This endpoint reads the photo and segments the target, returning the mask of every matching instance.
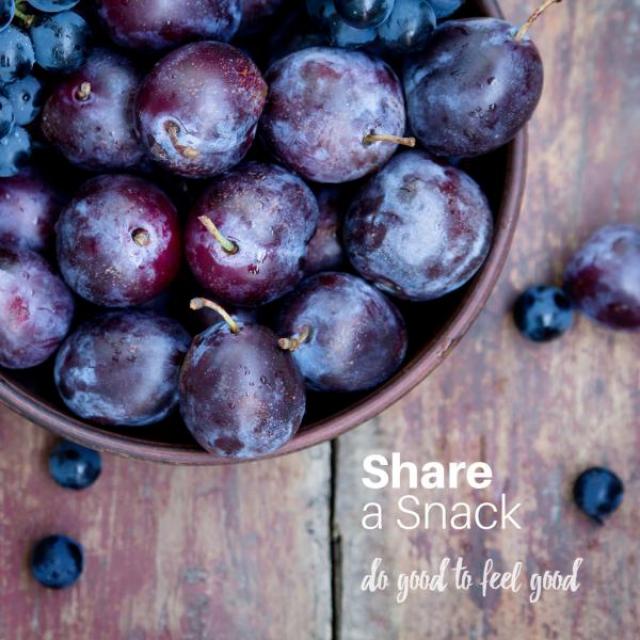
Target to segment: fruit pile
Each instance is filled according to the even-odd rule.
[[[556,0],[547,0],[519,30],[499,19],[479,18],[435,22],[460,7],[458,0],[308,0],[306,8],[283,0],[98,0],[79,4],[77,0],[1,0],[0,72],[0,366],[17,369],[39,366],[55,355],[53,377],[60,397],[75,416],[110,428],[158,425],[178,407],[186,426],[204,449],[224,457],[251,458],[272,453],[293,437],[304,419],[308,394],[346,394],[374,389],[395,374],[407,354],[408,336],[401,307],[440,299],[470,282],[489,253],[493,234],[493,213],[479,184],[460,168],[459,160],[485,154],[507,144],[530,118],[542,91],[543,63],[527,31],[539,14]],[[189,300],[198,323],[182,319]],[[581,279],[596,292],[597,272]]]

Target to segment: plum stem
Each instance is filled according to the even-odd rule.
[[[212,309],[220,315],[226,323],[232,333],[237,335],[240,329],[238,324],[230,314],[220,305],[210,300],[203,298],[195,298],[191,300],[190,305],[191,310],[197,311],[206,308]]]
[[[291,352],[295,352],[301,345],[308,341],[311,334],[311,330],[310,327],[305,325],[299,332],[293,336],[286,338],[281,338],[278,342],[278,346],[283,350]]]
[[[533,24],[551,5],[561,2],[563,0],[545,0],[529,17],[526,21],[519,29],[514,37],[515,41],[521,41],[526,35]]]
[[[230,240],[224,236],[213,222],[208,217],[203,215],[198,218],[198,219],[205,228],[214,238],[228,254],[233,255],[237,253],[239,249],[236,243]]]
[[[143,229],[136,229],[132,234],[132,238],[137,245],[141,247],[149,246],[151,239],[149,233]]]
[[[90,82],[82,82],[78,88],[75,93],[75,98],[80,101],[84,101],[88,100],[92,92],[92,86]]]
[[[165,125],[165,130],[169,136],[171,142],[175,149],[184,157],[189,160],[193,160],[199,156],[199,151],[192,147],[180,143],[178,136],[180,129],[178,125],[174,122],[167,122]]]
[[[35,15],[28,14],[22,11],[22,6],[16,5],[14,12],[15,16],[25,28],[30,28],[35,20]]]
[[[416,144],[416,139],[413,137],[403,137],[390,134],[376,133],[372,131],[363,138],[363,145],[368,146],[377,142],[384,142],[396,144],[413,148]]]

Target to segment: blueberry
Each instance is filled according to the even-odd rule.
[[[378,27],[377,31],[382,45],[389,51],[401,54],[422,50],[431,36],[436,26],[436,17],[430,3],[426,0],[396,0],[393,10],[389,18]]]
[[[40,111],[43,101],[43,93],[41,83],[33,76],[27,76],[8,85],[2,89],[3,94],[8,98],[12,105],[16,124],[23,126],[31,123],[37,116]]]
[[[14,17],[15,11],[15,0],[0,0],[0,31],[7,29],[11,23]]]
[[[618,508],[622,501],[624,490],[623,483],[617,475],[608,469],[600,467],[592,467],[580,474],[575,483],[573,493],[576,504],[583,512],[599,524],[603,524],[605,518]]]
[[[349,24],[357,28],[365,28],[378,26],[388,18],[394,6],[395,0],[335,0],[335,7],[342,18]]]
[[[447,17],[456,11],[464,4],[464,0],[429,0],[436,16],[439,19]]]
[[[13,132],[15,125],[15,117],[13,108],[11,102],[7,97],[0,95],[0,139],[3,139]]]
[[[30,31],[37,63],[45,70],[63,72],[69,72],[78,69],[84,62],[87,56],[90,36],[90,28],[83,18],[76,13],[69,11],[51,15],[39,21]]]
[[[95,451],[68,441],[61,441],[52,450],[49,457],[49,471],[52,478],[61,486],[68,489],[81,490],[87,488],[93,484],[101,473],[101,455]]]
[[[34,64],[35,59],[33,46],[29,37],[25,33],[13,26],[12,25],[0,32],[0,83],[8,83],[29,74]]]
[[[0,177],[11,177],[17,175],[27,164],[31,154],[31,141],[28,132],[22,127],[16,126],[12,133],[0,140]]]
[[[75,583],[81,575],[83,568],[83,550],[81,545],[73,539],[63,535],[51,535],[39,541],[34,548],[31,560],[31,568],[34,578],[43,586],[54,589],[60,589],[68,587]]]
[[[70,9],[78,4],[79,0],[27,0],[32,7],[42,12],[55,13]]]
[[[573,324],[573,308],[571,302],[562,289],[553,286],[539,285],[527,289],[518,297],[513,310],[515,324],[524,336],[535,342],[546,342],[563,335]]]

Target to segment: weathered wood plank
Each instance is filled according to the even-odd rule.
[[[569,253],[590,231],[607,220],[640,221],[640,168],[637,155],[640,144],[640,78],[637,65],[640,58],[640,3],[634,0],[614,3],[569,0],[551,9],[534,31],[548,71],[544,97],[532,124],[528,189],[522,218],[508,266],[485,312],[451,358],[411,395],[377,419],[343,438],[339,443],[336,524],[342,540],[341,640],[459,639],[464,638],[590,639],[639,637],[640,571],[636,536],[640,526],[640,455],[638,421],[640,410],[640,342],[637,335],[610,333],[581,318],[575,331],[558,343],[537,347],[526,343],[513,330],[508,311],[516,293],[530,282],[556,280]],[[523,531],[491,532],[403,532],[389,522],[382,532],[363,532],[359,512],[368,500],[381,500],[392,515],[398,492],[366,490],[360,483],[362,459],[367,453],[396,451],[416,461],[489,461],[498,477],[489,491],[475,494],[469,490],[414,492],[425,500],[452,502],[494,499],[504,490],[514,502],[523,502]],[[391,573],[430,567],[442,557],[462,555],[476,572],[488,556],[504,569],[521,559],[530,573],[552,567],[568,572],[575,557],[584,555],[583,586],[577,594],[547,594],[533,607],[520,592],[482,600],[476,592],[415,593],[404,606],[395,605],[393,593],[362,594],[359,584],[373,557],[381,556]],[[593,527],[570,503],[571,482],[578,471],[591,464],[608,464],[620,473],[628,487],[624,505],[605,528]],[[504,0],[505,15],[515,20],[523,19],[531,3]]]
[[[331,636],[331,577],[329,539],[330,446],[326,445],[276,461],[225,468],[178,468],[137,462],[105,455],[103,475],[92,488],[78,494],[61,489],[48,478],[45,455],[53,439],[42,430],[0,408],[0,636],[2,640],[56,639],[127,640],[216,640],[304,638],[326,640]],[[69,534],[83,542],[87,558],[85,575],[73,589],[55,593],[40,587],[29,576],[27,561],[30,542],[54,531]]]

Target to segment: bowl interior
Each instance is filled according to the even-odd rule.
[[[498,276],[507,253],[516,220],[524,182],[525,136],[523,131],[515,141],[491,154],[461,163],[461,167],[478,181],[488,198],[495,217],[496,234],[490,256],[479,274],[464,288],[438,301],[420,304],[397,302],[408,325],[409,349],[405,365],[389,382],[372,392],[359,394],[309,395],[307,415],[301,431],[279,454],[296,450],[334,437],[375,415],[398,399],[435,368],[462,336],[484,304]],[[53,384],[52,361],[40,367],[23,371],[0,370],[0,400],[35,422],[63,436],[95,448],[109,450],[121,454],[173,463],[218,464],[225,462],[201,451],[176,415],[153,427],[129,429],[112,429],[85,424],[71,415],[61,402]],[[490,1],[467,2],[466,15],[499,15],[497,4]],[[80,305],[78,321],[95,310]],[[190,287],[186,285],[187,294],[183,294],[185,310]]]

